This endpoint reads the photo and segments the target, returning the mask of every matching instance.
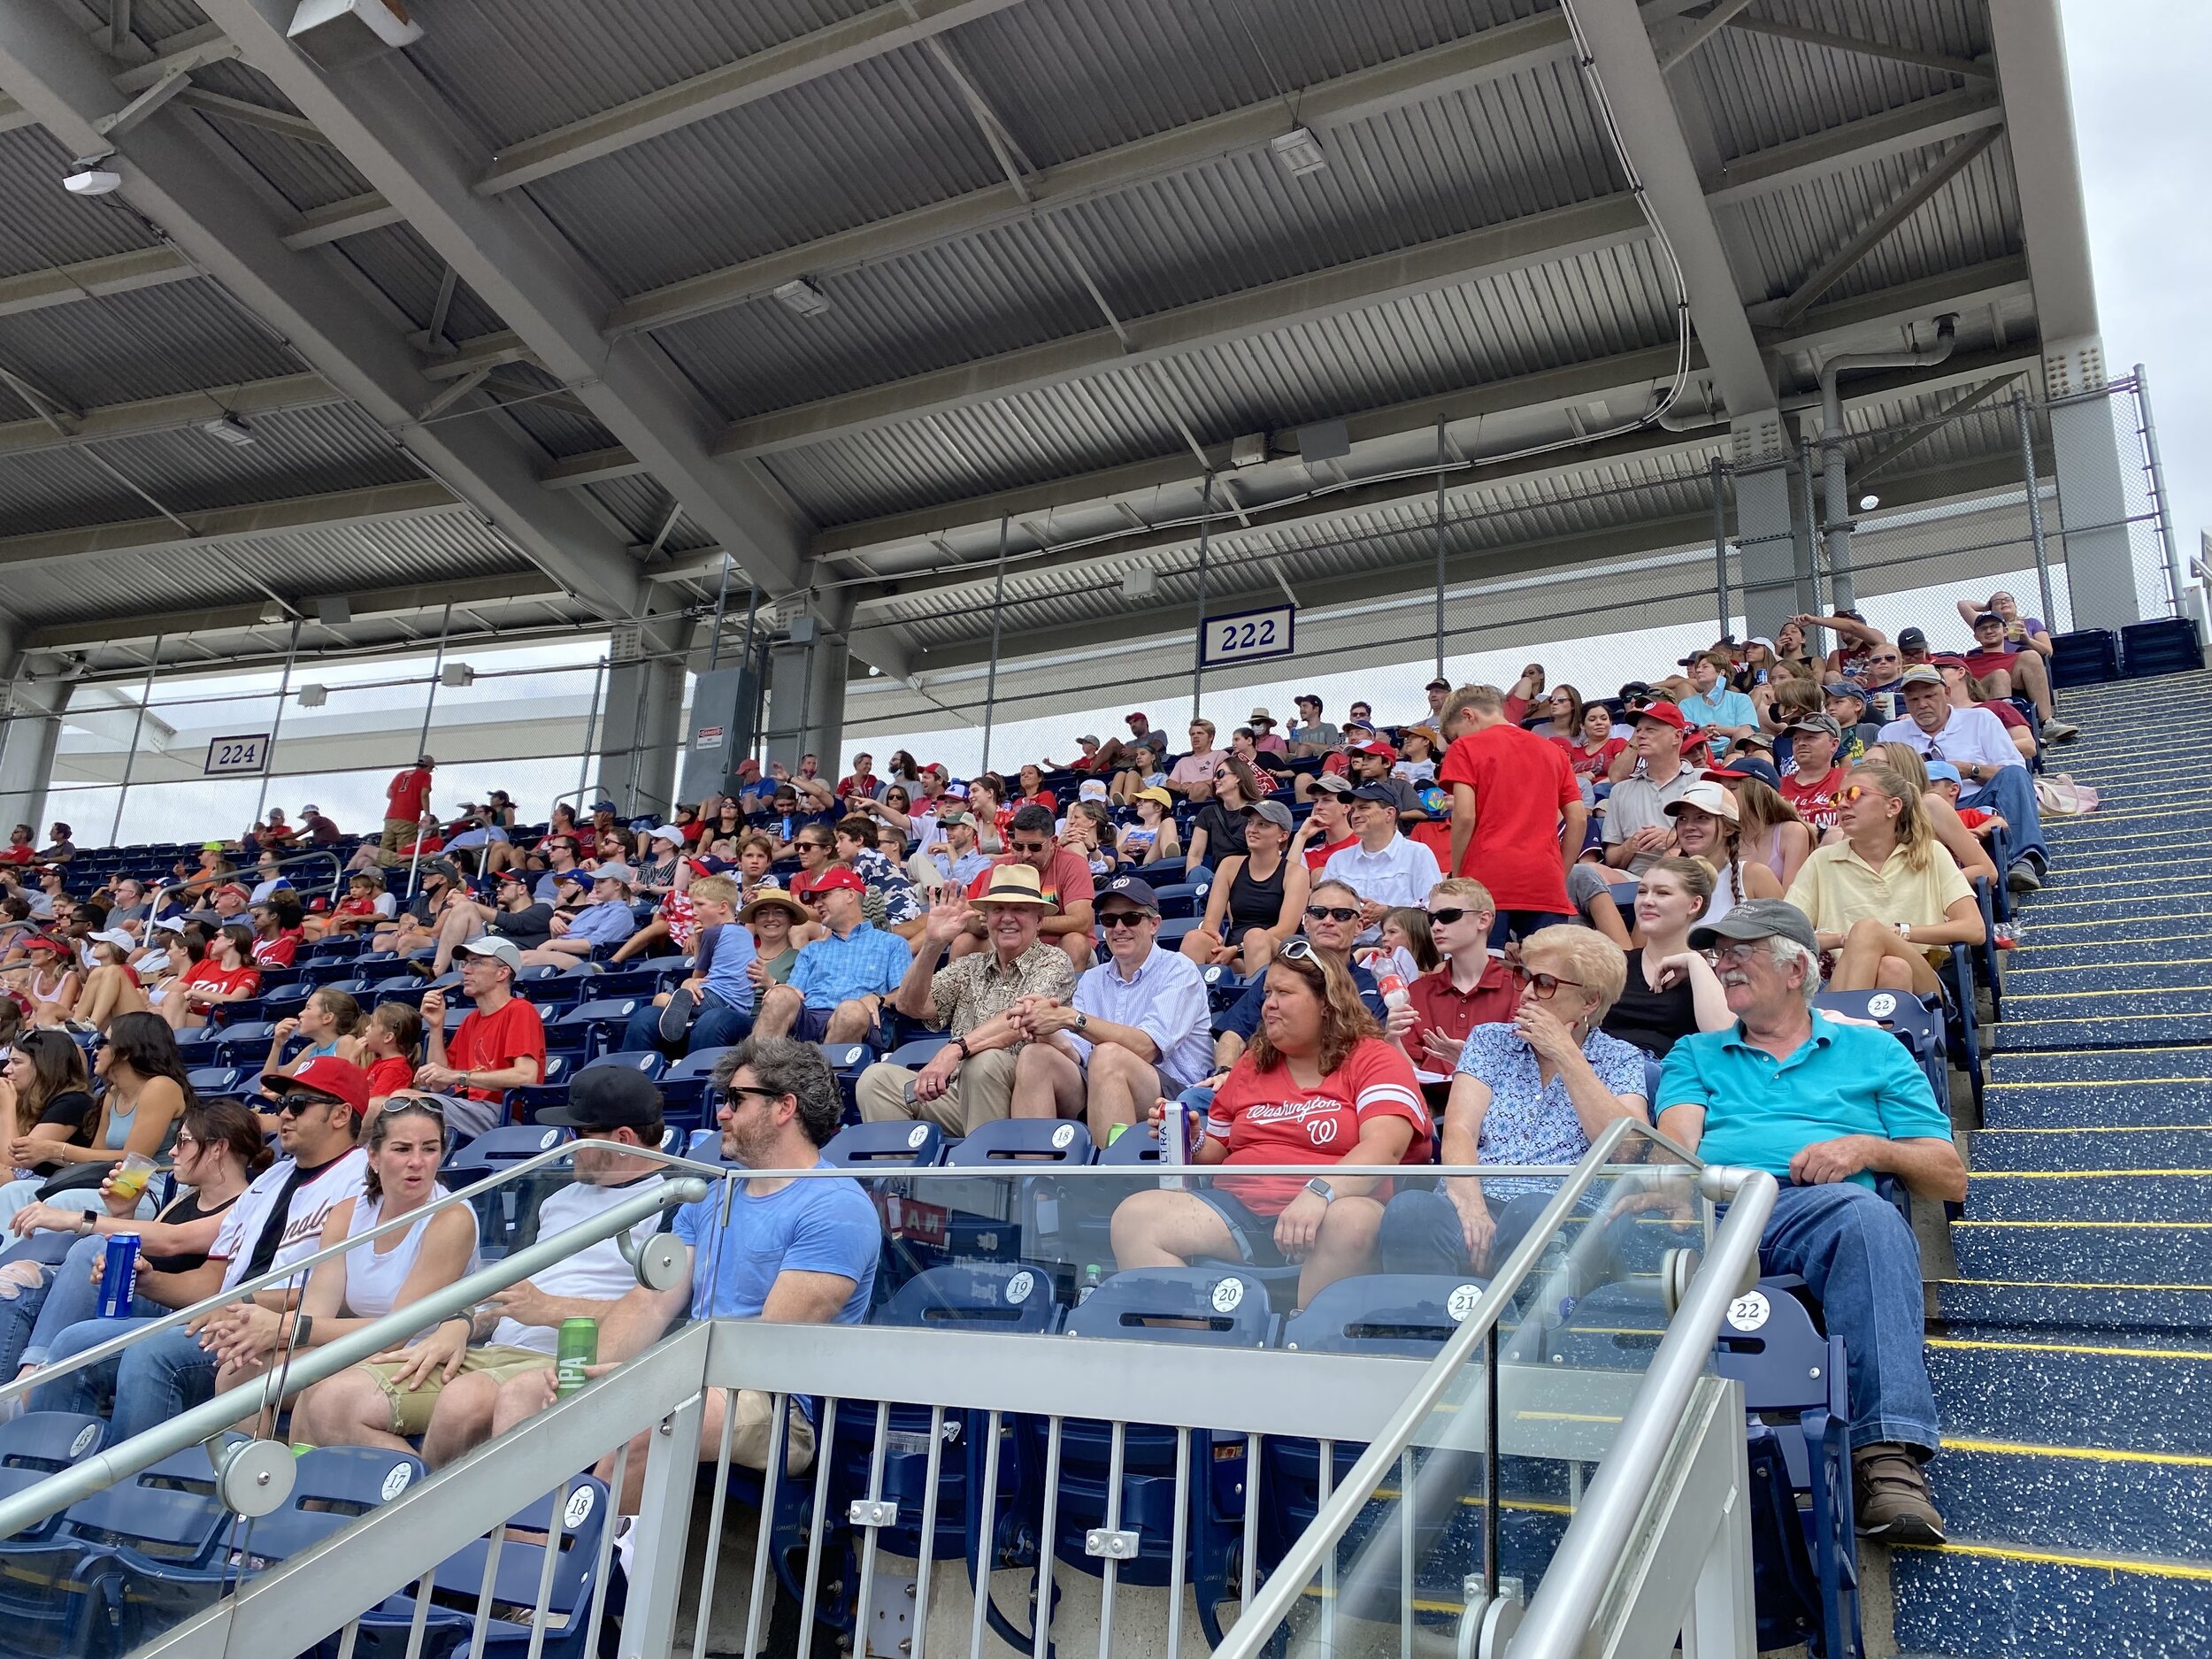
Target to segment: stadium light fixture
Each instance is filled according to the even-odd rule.
[[[475,676],[473,667],[466,664],[451,664],[444,666],[441,672],[440,682],[442,687],[449,688],[465,688],[472,686]]]
[[[1861,511],[1874,511],[1880,504],[1880,498],[1878,495],[1869,494],[1863,496],[1858,504]]]
[[[328,689],[326,685],[316,683],[302,685],[297,694],[298,704],[303,708],[319,708],[327,703]]]
[[[1278,162],[1292,178],[1303,177],[1325,169],[1329,165],[1327,157],[1312,132],[1301,125],[1271,140],[1269,147]]]
[[[200,429],[206,434],[231,446],[239,448],[250,447],[257,442],[256,435],[251,427],[235,414],[227,412],[219,418],[201,423]]]
[[[820,315],[831,308],[831,302],[824,292],[810,280],[799,278],[780,284],[772,290],[773,296],[787,309],[801,316],[810,317]]]

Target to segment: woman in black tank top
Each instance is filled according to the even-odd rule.
[[[1247,976],[1262,972],[1279,942],[1298,930],[1312,876],[1302,857],[1291,859],[1286,853],[1291,832],[1291,813],[1279,802],[1267,800],[1252,809],[1245,819],[1246,852],[1223,861],[1209,896],[1203,923],[1183,940],[1182,954],[1202,965],[1237,964]]]

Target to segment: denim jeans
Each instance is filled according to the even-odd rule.
[[[1554,1195],[1550,1189],[1508,1196],[1485,1192],[1495,1230],[1485,1266],[1473,1269],[1465,1247],[1463,1227],[1459,1212],[1442,1191],[1426,1187],[1398,1191],[1386,1206],[1377,1238],[1378,1270],[1388,1273],[1448,1275],[1493,1271],[1517,1246]]]
[[[664,1010],[648,1002],[641,1003],[628,1020],[617,1050],[627,1053],[659,1052],[672,1058],[685,1054],[741,1042],[752,1029],[753,1010],[736,1008],[709,990],[701,994],[687,1037],[673,1043],[664,1041],[659,1035],[659,1020]]]
[[[202,1348],[196,1337],[176,1326],[140,1340],[119,1354],[33,1387],[28,1409],[99,1415],[104,1396],[113,1396],[110,1444],[134,1437],[212,1397],[218,1366],[214,1356]],[[111,1338],[142,1328],[152,1320],[93,1318],[70,1326],[55,1338],[48,1363],[57,1363]]]
[[[1924,1306],[1917,1240],[1896,1208],[1870,1188],[1849,1183],[1782,1187],[1761,1244],[1762,1272],[1801,1275],[1821,1305],[1828,1331],[1845,1339],[1847,1356],[1852,1446],[1899,1441],[1933,1451],[1939,1446],[1936,1407],[1924,1359]]]
[[[2030,856],[2039,868],[2047,863],[2047,856],[2032,774],[2025,766],[2007,765],[1970,793],[1962,792],[1959,804],[1995,812],[2007,821],[2006,842],[2013,859]]]

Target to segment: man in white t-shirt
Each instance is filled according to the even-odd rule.
[[[363,1194],[367,1156],[354,1142],[370,1096],[367,1071],[334,1056],[309,1061],[290,1076],[273,1071],[262,1077],[264,1087],[282,1096],[277,1120],[281,1158],[253,1182],[228,1210],[203,1267],[177,1277],[184,1305],[298,1262],[316,1252],[325,1218],[335,1204]],[[220,1309],[188,1326],[174,1326],[34,1390],[31,1409],[95,1414],[103,1397],[112,1394],[111,1445],[144,1432],[212,1397],[218,1364],[215,1354],[201,1346],[200,1327],[226,1317]],[[150,1321],[97,1319],[72,1325],[57,1338],[48,1356],[53,1364]],[[254,1301],[280,1310],[295,1302],[303,1283],[289,1280],[255,1294]]]
[[[452,1462],[543,1406],[543,1385],[509,1398],[505,1386],[554,1366],[558,1328],[565,1318],[601,1319],[639,1281],[618,1240],[611,1237],[566,1256],[534,1277],[492,1294],[468,1317],[448,1319],[400,1357],[357,1367],[322,1386],[345,1386],[345,1416],[339,1418],[336,1401],[319,1417],[326,1442],[331,1422],[347,1422],[346,1443],[395,1447],[421,1434],[423,1456],[434,1467]],[[663,1102],[650,1081],[634,1070],[607,1068],[580,1071],[565,1105],[541,1111],[538,1122],[575,1130],[574,1183],[545,1197],[534,1223],[541,1240],[572,1229],[664,1183],[664,1166],[634,1149],[658,1147],[663,1134]],[[664,1211],[639,1221],[628,1234],[633,1249],[666,1224]]]

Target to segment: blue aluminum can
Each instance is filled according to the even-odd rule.
[[[110,1236],[105,1248],[102,1278],[98,1289],[97,1316],[105,1318],[130,1317],[134,1298],[135,1279],[140,1259],[141,1240],[134,1233]]]

